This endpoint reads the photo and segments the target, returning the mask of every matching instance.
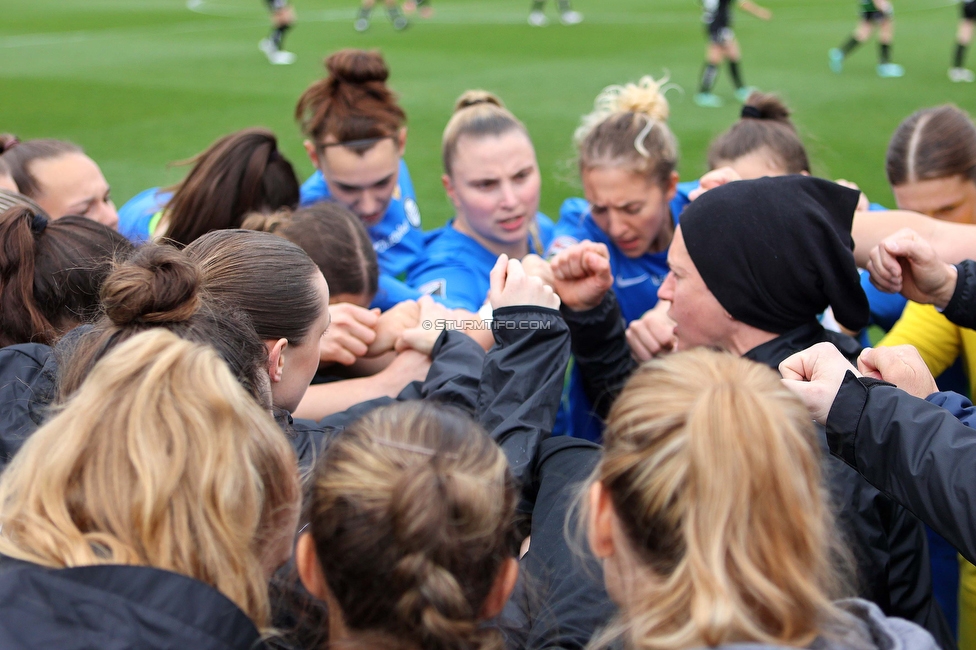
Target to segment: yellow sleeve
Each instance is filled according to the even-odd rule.
[[[916,347],[933,376],[937,377],[952,365],[961,352],[961,343],[960,328],[952,323],[931,305],[925,305],[909,302],[900,318],[894,326],[878,344],[878,346],[894,346],[908,344]]]

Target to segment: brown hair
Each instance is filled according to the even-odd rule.
[[[195,166],[178,186],[167,205],[165,215],[165,237],[185,246],[208,231],[240,227],[243,218],[252,211],[275,211],[282,207],[295,208],[299,201],[299,183],[291,164],[279,151],[274,133],[264,129],[252,128],[236,132],[218,139],[208,149],[186,162]]]
[[[481,90],[467,90],[459,97],[455,104],[454,111],[444,131],[442,139],[442,159],[445,172],[451,176],[453,162],[461,137],[466,136],[476,138],[491,136],[497,137],[514,130],[522,133],[528,138],[528,133],[524,125],[505,107],[503,102],[494,94]]]
[[[187,256],[201,267],[205,292],[220,302],[240,308],[248,314],[261,340],[285,338],[292,345],[300,345],[317,319],[321,316],[323,307],[313,281],[319,271],[316,265],[299,246],[269,233],[242,230],[219,230],[207,234],[195,241],[185,249]]]
[[[353,151],[363,154],[373,146],[376,140],[395,136],[405,124],[406,116],[386,82],[390,73],[380,52],[354,49],[345,49],[334,53],[324,60],[329,77],[312,83],[301,96],[295,109],[295,118],[300,124],[303,132],[320,150],[328,138],[339,144],[353,143]]]
[[[889,143],[886,159],[886,171],[889,182],[893,187],[913,182],[961,176],[976,183],[976,126],[967,113],[952,104],[918,110],[900,124]]]
[[[506,559],[514,556],[514,514],[517,492],[503,452],[475,422],[456,410],[415,400],[373,410],[339,435],[316,466],[310,502],[310,529],[325,578],[352,635],[375,640],[370,646],[391,644],[430,650],[484,650],[503,647],[500,633],[479,622],[480,611]]]
[[[843,618],[831,601],[843,589],[835,561],[839,545],[822,480],[819,443],[807,409],[781,383],[779,376],[767,367],[728,354],[699,349],[648,362],[633,374],[610,411],[604,436],[605,453],[593,476],[608,492],[626,539],[620,553],[633,558],[638,573],[622,576],[621,619],[593,644],[595,648],[620,635],[628,648],[661,648],[717,647],[732,642],[753,642],[767,645],[804,647]]]
[[[658,80],[646,75],[635,84],[607,86],[596,98],[593,112],[583,117],[574,137],[578,152],[578,163],[581,174],[594,167],[624,167],[644,175],[651,181],[663,187],[667,187],[678,160],[678,143],[667,124],[669,107],[664,94],[668,88],[666,79]]]
[[[708,151],[708,169],[716,169],[724,163],[729,163],[754,152],[765,151],[775,165],[789,175],[810,171],[810,165],[806,150],[790,117],[790,112],[780,98],[773,94],[752,92],[744,105],[741,119],[712,142]]]
[[[378,290],[379,267],[377,257],[371,239],[362,222],[357,216],[336,201],[323,201],[291,213],[279,212],[272,215],[252,214],[244,221],[243,228],[273,233],[298,245],[306,252],[325,277],[332,295],[345,294],[375,296]]]
[[[213,350],[158,329],[144,332],[119,346],[97,364],[87,381],[58,414],[28,439],[0,478],[0,554],[52,568],[113,564],[150,566],[190,576],[216,588],[242,609],[259,628],[269,624],[268,571],[283,535],[287,535],[301,496],[294,453],[269,415],[244,392]]]
[[[0,215],[0,346],[31,342],[50,344],[61,334],[96,315],[99,302],[99,291],[114,262],[130,255],[133,249],[128,240],[114,230],[83,217],[71,216],[52,221],[28,207],[12,207]]]
[[[164,244],[145,244],[128,261],[117,265],[104,281],[100,292],[105,315],[95,323],[94,328],[60,349],[59,391],[62,401],[77,390],[99,360],[119,344],[149,329],[164,328],[183,339],[213,347],[247,391],[259,403],[270,409],[270,391],[266,368],[267,351],[244,312],[212,301],[205,301],[201,291],[202,272],[182,251]]]
[[[0,160],[6,165],[20,192],[31,198],[37,198],[42,192],[37,180],[31,172],[30,167],[34,161],[57,158],[63,155],[73,153],[84,154],[83,150],[78,146],[69,142],[51,139],[38,139],[24,142],[18,142],[15,147],[7,145]]]

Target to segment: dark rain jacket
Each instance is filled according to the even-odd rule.
[[[251,650],[263,647],[258,630],[245,613],[216,589],[186,576],[150,567],[114,565],[99,565],[62,569],[52,569],[3,557],[0,561],[0,648],[7,650],[88,650],[96,647],[102,650]]]
[[[830,450],[883,492],[914,513],[956,548],[971,563],[976,562],[976,432],[963,421],[973,422],[972,404],[960,396],[949,393],[936,393],[923,401],[887,383],[868,378],[857,378],[850,371],[845,378],[828,414],[826,429]]]
[[[878,604],[886,614],[912,620],[930,631],[943,648],[955,647],[952,634],[932,594],[932,583],[927,541],[922,523],[909,512],[844,464],[824,453],[825,481],[831,493],[838,524],[854,553],[858,571],[859,595]],[[611,403],[636,365],[625,338],[625,325],[612,292],[608,292],[602,303],[592,310],[577,313],[564,307],[563,312],[572,333],[573,352],[582,371],[584,387],[601,417],[605,417]],[[855,358],[860,350],[856,342],[849,337],[824,330],[818,323],[813,322],[784,334],[747,352],[745,357],[776,369],[786,357],[820,342],[830,342],[849,358]],[[823,444],[826,453],[827,443],[824,437]]]
[[[4,468],[34,430],[38,428],[46,417],[47,409],[54,399],[57,379],[57,365],[52,348],[42,344],[31,343],[12,345],[0,349],[0,471]]]

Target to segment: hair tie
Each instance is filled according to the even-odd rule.
[[[39,235],[45,231],[49,223],[49,219],[42,214],[34,213],[31,218],[30,227],[31,231],[36,235]]]
[[[741,118],[764,119],[762,114],[760,110],[756,107],[751,105],[743,105],[741,112]]]

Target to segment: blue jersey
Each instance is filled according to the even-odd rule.
[[[380,287],[372,306],[386,310],[401,301],[420,297],[420,293],[411,289],[399,279],[413,267],[424,255],[424,238],[421,229],[421,217],[410,175],[405,162],[400,160],[398,183],[386,212],[380,222],[367,229],[377,255],[380,271]],[[316,172],[301,185],[301,206],[307,206],[331,198],[331,193],[320,170]]]
[[[599,228],[590,214],[589,205],[584,199],[570,198],[563,203],[552,244],[547,253],[547,257],[573,244],[586,240],[605,244],[609,250],[611,269],[614,276],[614,291],[623,316],[628,323],[639,318],[658,303],[657,292],[668,273],[667,251],[646,254],[638,258],[629,258],[614,245],[609,236]],[[584,392],[578,367],[574,366],[571,374],[568,397],[569,421],[568,431],[559,431],[573,436],[596,441],[602,437],[602,424],[592,413],[592,407]],[[671,217],[677,226],[682,210],[689,204],[688,192],[694,188],[692,183],[680,184],[678,192],[670,204]]]
[[[118,230],[133,243],[138,245],[150,240],[153,234],[152,229],[157,223],[152,223],[156,214],[162,210],[173,196],[172,192],[163,191],[159,188],[150,188],[138,194],[123,205],[118,211],[119,219]]]
[[[422,293],[440,298],[445,304],[477,312],[485,302],[490,286],[489,274],[499,257],[471,237],[456,230],[452,220],[443,227],[425,235],[426,257],[407,274],[407,283]],[[540,242],[534,242],[530,236],[530,252],[542,253],[549,247],[553,237],[554,224],[546,215],[539,213],[536,217]]]

